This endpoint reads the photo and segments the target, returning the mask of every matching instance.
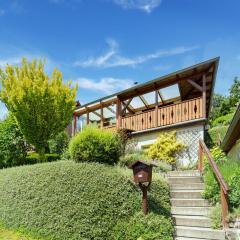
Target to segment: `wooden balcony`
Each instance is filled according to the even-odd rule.
[[[145,130],[157,127],[165,126],[192,120],[203,118],[203,102],[202,97],[197,98],[181,102],[182,103],[174,104],[141,113],[125,117],[122,117],[121,124],[121,128],[130,130],[137,131]]]

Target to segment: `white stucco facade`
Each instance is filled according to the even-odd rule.
[[[185,166],[183,167],[195,165],[198,159],[198,155],[199,139],[204,139],[204,125],[205,124],[201,123],[200,124],[192,126],[180,126],[176,128],[160,129],[154,131],[150,131],[140,132],[132,135],[132,139],[137,142],[137,148],[141,149],[142,148],[143,148],[154,143],[161,132],[173,130],[177,132],[177,139],[183,143],[187,146],[183,153],[177,157],[179,166]]]

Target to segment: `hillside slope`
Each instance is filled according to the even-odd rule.
[[[128,220],[141,212],[141,194],[138,189],[131,181],[131,172],[114,167],[97,164],[76,163],[69,161],[60,161],[62,162],[48,163],[0,170],[0,221],[8,227],[17,229],[20,228],[33,235],[46,239],[62,240],[65,239],[117,239],[119,228],[114,226],[129,222]],[[164,231],[156,229],[157,233],[156,238],[147,238],[146,228],[139,230],[139,236],[145,236],[145,239],[172,239],[172,227],[169,215],[170,208],[168,187],[165,182],[158,180],[152,184],[152,188],[150,196],[150,207],[155,219],[159,217],[159,224],[166,222]],[[149,218],[147,224],[151,224]]]

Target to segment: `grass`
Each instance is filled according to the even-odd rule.
[[[32,238],[23,234],[22,233],[7,229],[2,226],[0,226],[0,240],[36,240]]]

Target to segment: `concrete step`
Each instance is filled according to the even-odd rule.
[[[171,184],[184,184],[197,183],[201,183],[203,182],[201,177],[196,176],[190,177],[185,177],[187,176],[182,177],[176,176],[172,176],[174,177],[168,177],[168,182]]]
[[[195,238],[181,237],[177,237],[173,239],[178,240],[205,240],[207,239],[199,238]]]
[[[175,227],[176,232],[176,236],[179,237],[198,238],[214,240],[225,240],[225,232],[222,230],[215,230],[208,228],[190,227],[180,226],[176,226],[178,227]]]
[[[171,198],[188,199],[202,199],[202,190],[172,190],[174,191],[170,191],[170,196]]]
[[[170,189],[173,190],[204,190],[204,183],[191,183],[185,184],[182,183],[178,184],[170,184]]]
[[[171,213],[174,215],[180,215],[197,216],[207,216],[205,217],[209,216],[209,214],[211,210],[212,207],[176,207],[172,206],[171,209]]]
[[[173,239],[176,240],[205,240],[207,239],[199,238],[195,238],[181,237],[177,237]]]
[[[173,215],[173,216],[175,223],[176,226],[186,226],[207,228],[211,228],[211,221],[208,217],[202,216],[197,216],[179,215]]]
[[[172,198],[171,200],[171,204],[172,206],[193,207],[209,207],[210,205],[208,201],[204,199],[187,199],[183,198],[183,199],[176,198]]]
[[[167,173],[168,178],[169,177],[184,176],[186,177],[187,175],[187,177],[196,176],[200,177],[201,175],[199,171],[197,170],[188,170],[184,171],[171,171]]]

